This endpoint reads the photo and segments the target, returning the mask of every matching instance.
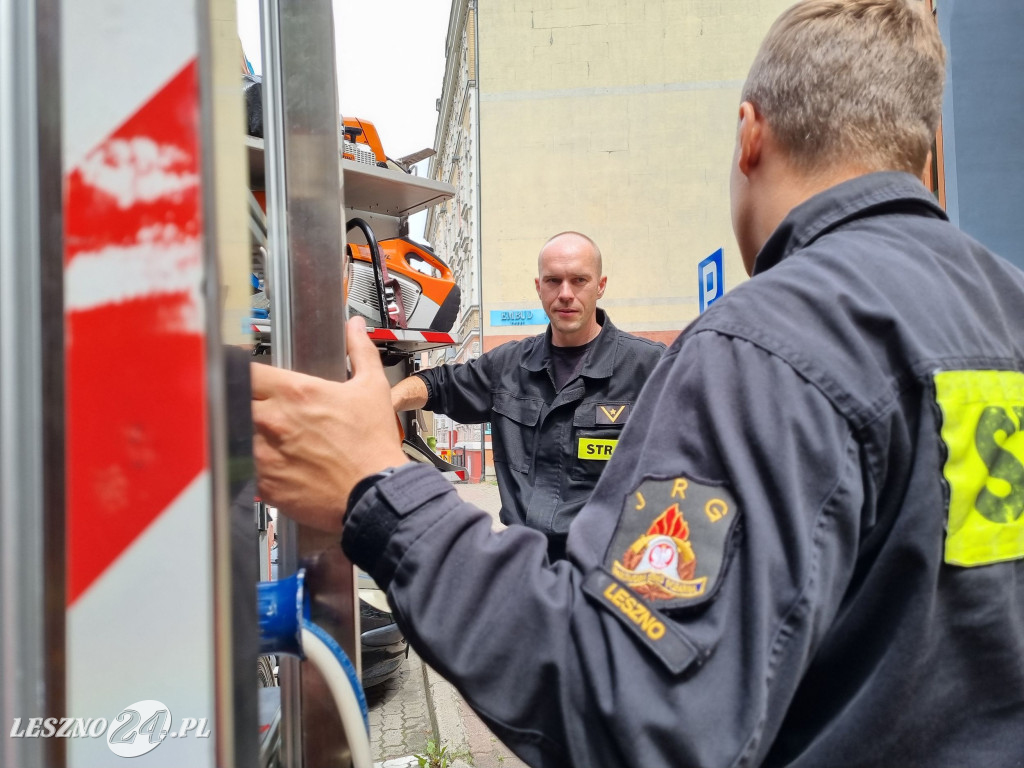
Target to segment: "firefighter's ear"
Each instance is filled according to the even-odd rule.
[[[602,297],[606,287],[607,278],[606,276],[602,276],[599,281],[598,286],[597,297],[600,298]]]
[[[765,120],[763,116],[751,102],[745,101],[740,106],[739,124],[737,140],[737,156],[736,161],[740,172],[745,176],[749,177],[751,172],[760,164],[764,141]]]

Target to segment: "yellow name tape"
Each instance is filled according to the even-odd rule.
[[[618,441],[617,439],[600,439],[580,438],[578,446],[578,458],[593,460],[610,460]]]
[[[655,617],[645,605],[633,597],[629,591],[619,585],[612,583],[604,589],[603,596],[629,620],[641,630],[650,640],[660,640],[665,634],[665,625]]]
[[[663,662],[670,673],[679,674],[701,657],[697,648],[681,635],[668,629],[664,620],[640,597],[600,570],[593,570],[585,577],[581,588],[588,598],[596,602],[638,639]]]

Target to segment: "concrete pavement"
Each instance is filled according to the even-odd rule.
[[[411,651],[397,676],[367,692],[367,702],[370,710],[371,752],[377,768],[416,768],[419,764],[415,755],[426,755],[427,739],[431,739],[440,747],[446,748],[452,768],[526,768],[524,764],[502,745],[473,712],[455,689]],[[495,530],[502,527],[497,518],[500,504],[496,483],[486,481],[478,484],[457,483],[456,488],[463,499],[492,514]]]
[[[407,757],[417,754],[425,754],[428,738],[434,738],[425,686],[423,665],[418,656],[410,652],[398,674],[387,681],[366,691],[369,714],[371,753],[374,760],[391,768],[397,768],[408,763],[392,763],[392,759]],[[416,766],[418,762],[414,760],[409,764]]]

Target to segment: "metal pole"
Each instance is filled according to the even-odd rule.
[[[0,678],[0,725],[6,734],[0,746],[0,764],[29,768],[64,765],[64,751],[56,739],[7,738],[15,718],[60,716],[64,710],[63,592],[63,426],[61,274],[63,269],[61,235],[61,171],[58,13],[54,2],[0,2],[0,627],[0,662],[5,670]]]
[[[196,0],[197,11],[201,146],[202,200],[204,287],[206,314],[206,359],[210,464],[212,575],[214,615],[214,675],[216,695],[216,760],[218,766],[254,765],[258,763],[258,739],[251,726],[259,717],[252,672],[257,648],[248,636],[257,628],[251,617],[253,582],[259,578],[240,540],[233,536],[231,476],[229,469],[238,459],[249,460],[252,455],[238,456],[231,449],[249,454],[252,441],[231,440],[229,421],[237,426],[239,405],[229,396],[228,383],[240,376],[221,342],[239,333],[237,325],[226,333],[221,321],[227,298],[235,294],[250,270],[248,247],[240,255],[231,248],[232,239],[222,235],[234,223],[231,210],[244,210],[244,167],[242,147],[233,158],[223,148],[228,140],[236,145],[243,130],[241,94],[237,89],[238,77],[237,50],[230,35],[238,30],[233,0]],[[240,407],[244,413],[249,407],[247,396]],[[247,303],[235,297],[232,304]]]
[[[478,5],[476,0],[470,0],[469,7],[473,15],[474,48],[473,101],[475,114],[474,127],[474,155],[475,163],[474,176],[474,218],[476,233],[475,243],[476,247],[477,275],[478,336],[481,355],[484,351],[483,322],[482,261],[481,213],[480,209],[481,201],[480,119],[479,74],[480,69],[479,58],[479,42]],[[480,458],[481,464],[480,481],[484,481],[486,474],[486,442],[485,425],[481,425],[480,446]]]
[[[268,230],[271,286],[272,354],[276,365],[335,380],[345,380],[345,308],[343,300],[344,232],[339,133],[340,122],[335,71],[333,10],[330,0],[262,0],[263,89]],[[280,574],[288,575],[302,563],[307,570],[307,586],[313,596],[312,619],[330,633],[354,662],[358,664],[356,593],[353,569],[339,548],[337,538],[288,522],[280,527]],[[287,768],[304,766],[347,766],[349,749],[325,686],[315,668],[288,660],[281,668],[282,698],[282,754]]]

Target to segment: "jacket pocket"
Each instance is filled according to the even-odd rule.
[[[590,481],[596,479],[604,469],[616,448],[620,434],[632,407],[632,403],[626,402],[605,403],[589,402],[579,404],[573,419],[573,433],[572,458],[570,475],[573,479]]]
[[[571,467],[571,476],[577,479],[597,478],[608,463],[617,445],[622,430],[618,428],[598,428],[596,429],[574,429],[573,459]]]
[[[511,469],[523,473],[528,473],[531,464],[537,427],[544,402],[537,399],[521,398],[508,393],[494,393],[492,405],[492,444],[494,461],[506,463]]]

